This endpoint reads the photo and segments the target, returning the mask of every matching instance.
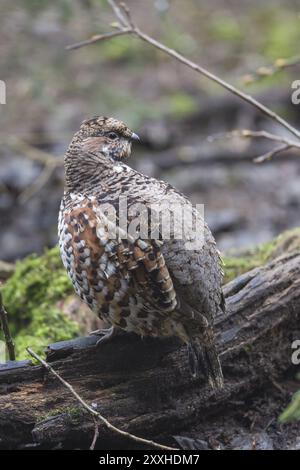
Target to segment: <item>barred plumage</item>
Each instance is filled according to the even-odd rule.
[[[221,287],[222,273],[219,254],[209,228],[204,224],[204,245],[193,250],[187,249],[187,243],[194,240],[193,225],[198,215],[196,210],[186,198],[167,183],[143,175],[124,164],[121,160],[131,154],[131,142],[138,137],[123,123],[112,118],[97,117],[84,122],[73,138],[65,157],[66,187],[59,214],[59,237],[62,260],[78,295],[103,319],[114,327],[127,331],[132,331],[142,336],[179,336],[189,347],[189,355],[192,368],[196,374],[199,363],[203,365],[212,386],[221,387],[223,383],[221,367],[215,348],[212,326],[214,317],[223,310],[223,299]],[[153,208],[154,204],[163,205],[166,211],[175,205],[182,206],[191,218],[183,238],[178,238],[173,230],[168,238],[162,236],[162,220],[156,221],[155,238],[150,230],[137,237],[129,231],[138,211],[129,212],[138,205],[142,207],[139,221],[153,222]],[[127,203],[125,226],[121,224],[122,212],[119,205],[123,197]],[[114,219],[106,211],[114,209]],[[173,214],[176,223],[180,224],[178,216]]]

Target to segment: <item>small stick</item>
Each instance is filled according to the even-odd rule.
[[[275,156],[282,153],[283,152],[290,149],[292,147],[291,146],[287,144],[283,144],[281,145],[276,147],[263,155],[259,156],[254,159],[254,162],[258,164],[265,163],[263,162],[269,161]]]
[[[116,3],[114,0],[107,0],[107,1],[113,10],[115,15],[120,22],[122,26],[126,28],[126,27],[128,24],[127,19],[127,15],[125,14],[124,16],[124,5],[120,8]],[[127,11],[126,12],[127,14]]]
[[[51,177],[56,168],[60,167],[63,163],[63,159],[54,157],[53,155],[49,153],[39,149],[31,145],[20,139],[10,138],[3,141],[3,145],[13,149],[22,154],[27,158],[35,162],[41,163],[44,167],[38,177],[18,196],[18,200],[23,204],[25,203],[32,197],[42,189]],[[0,141],[1,145],[2,143],[1,139]]]
[[[1,291],[0,294],[0,321],[4,335],[5,341],[7,348],[9,356],[9,361],[13,361],[16,359],[14,342],[11,335],[8,323],[7,313],[3,304]]]
[[[122,430],[118,428],[113,425],[104,417],[98,412],[86,403],[82,398],[67,381],[66,381],[53,369],[51,365],[46,362],[36,353],[32,349],[28,347],[27,349],[28,353],[38,361],[43,367],[54,375],[71,393],[77,400],[92,416],[95,419],[102,422],[107,428],[115,433],[138,443],[150,446],[157,449],[166,450],[180,450],[178,449],[159,444],[151,440],[144,439]],[[92,445],[94,443],[96,433],[95,433]]]
[[[128,22],[132,29],[136,28],[135,27],[135,25],[132,19],[129,7],[127,5],[125,2],[121,2],[120,5],[121,9],[122,9],[125,16]]]
[[[21,204],[25,204],[25,203],[39,192],[47,184],[54,172],[58,166],[57,163],[53,164],[54,163],[49,163],[44,166],[44,167],[39,175],[35,180],[33,183],[26,187],[24,191],[18,196],[18,200]]]
[[[272,65],[264,66],[259,67],[254,73],[247,74],[243,78],[244,83],[248,85],[249,84],[267,77],[270,77],[277,73],[289,68],[300,65],[300,54],[286,59],[280,58],[276,59]]]
[[[78,49],[85,46],[93,44],[102,40],[110,39],[116,37],[127,34],[131,32],[131,29],[127,28],[125,28],[118,31],[100,35],[95,35],[93,36],[89,39],[70,45],[66,47],[67,50],[71,50]]]
[[[37,148],[29,144],[22,139],[18,139],[11,137],[12,138],[0,139],[0,144],[6,146],[20,153],[30,160],[42,163],[43,164],[49,164],[58,165],[58,166],[63,164],[63,159],[54,157],[55,156],[43,150]]]
[[[94,433],[93,440],[90,447],[90,450],[94,450],[95,448],[96,443],[99,436],[99,424],[96,418],[94,418],[94,424],[95,428],[94,429]]]
[[[230,132],[222,133],[209,136],[207,140],[210,142],[213,142],[222,138],[232,138],[236,137],[243,138],[252,138],[265,139],[273,142],[277,142],[281,143],[281,144],[263,155],[256,157],[254,160],[255,163],[262,163],[268,160],[271,160],[273,156],[277,155],[287,150],[291,149],[295,149],[300,150],[300,143],[294,140],[289,139],[285,137],[270,133],[264,130],[258,131],[254,131],[246,129],[241,130],[237,129]]]

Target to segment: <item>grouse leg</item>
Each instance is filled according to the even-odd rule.
[[[89,334],[92,335],[99,336],[99,338],[95,346],[96,347],[105,343],[117,336],[125,333],[125,331],[115,326],[111,326],[110,328],[105,328],[93,331]]]

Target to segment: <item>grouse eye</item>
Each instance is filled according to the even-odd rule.
[[[118,138],[118,134],[117,134],[114,132],[110,132],[108,135],[108,137],[112,140],[116,140]]]

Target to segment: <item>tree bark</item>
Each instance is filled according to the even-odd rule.
[[[138,338],[134,335],[125,335],[114,339],[100,348],[95,348],[95,337],[90,337],[49,345],[46,356],[56,371],[71,384],[87,403],[97,405],[97,410],[116,426],[131,433],[169,445],[176,446],[173,436],[187,433],[194,427],[212,428],[226,418],[226,410],[235,403],[243,405],[249,397],[256,397],[273,382],[277,383],[290,371],[295,375],[296,367],[291,363],[292,341],[300,337],[299,319],[300,315],[300,253],[296,252],[278,258],[265,266],[257,268],[237,278],[224,287],[228,314],[217,319],[215,324],[216,336],[225,378],[225,387],[222,392],[214,393],[201,377],[197,379],[192,378],[189,371],[186,349],[173,339],[159,340]],[[48,372],[40,366],[32,366],[27,362],[6,364],[0,368],[0,448],[16,448],[25,446],[43,448],[88,448],[93,438],[94,424],[90,416],[84,412],[71,394]],[[100,423],[97,449],[129,448],[138,448],[137,444],[126,440],[108,430]]]

